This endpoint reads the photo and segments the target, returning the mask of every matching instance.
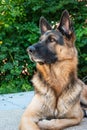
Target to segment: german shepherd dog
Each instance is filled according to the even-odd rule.
[[[68,127],[79,124],[84,116],[84,113],[81,106],[80,102],[82,102],[82,104],[86,106],[87,104],[87,88],[85,84],[77,78],[77,66],[78,62],[77,51],[74,44],[75,40],[75,36],[73,28],[71,21],[69,17],[69,13],[66,9],[62,14],[59,25],[55,28],[57,29],[52,29],[52,28],[44,17],[40,17],[40,21],[41,37],[37,43],[29,47],[27,50],[31,60],[35,62],[36,62],[36,66],[37,70],[33,77],[32,82],[35,88],[35,96],[34,96],[32,101],[27,108],[24,113],[21,120],[20,126],[19,130],[60,130],[65,128]]]

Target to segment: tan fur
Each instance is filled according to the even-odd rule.
[[[82,99],[85,105],[86,103],[87,105],[87,85],[85,85],[85,87],[82,92],[81,95],[81,101]],[[83,98],[84,98],[85,99],[83,99]]]
[[[56,53],[58,57],[58,61],[54,62],[56,63],[48,64],[41,64],[37,63],[36,65],[37,69],[37,73],[35,73],[33,77],[32,82],[35,88],[35,95],[32,100],[32,101],[27,108],[24,113],[22,117],[20,125],[19,130],[61,130],[67,127],[69,127],[80,123],[83,117],[83,113],[82,109],[80,105],[80,100],[83,100],[86,104],[87,102],[87,94],[86,96],[87,89],[82,81],[79,80],[77,76],[77,66],[78,62],[77,51],[74,45],[75,37],[73,33],[71,39],[68,39],[64,36],[63,35],[64,45],[55,44],[51,44],[52,47],[55,48]],[[83,92],[82,90],[83,88]]]
[[[86,85],[81,81],[79,81],[83,84],[83,88],[81,93],[80,100],[83,104],[87,106],[87,85]],[[84,108],[83,106],[83,109],[87,110],[87,107]]]
[[[31,103],[28,107],[24,113],[22,117],[20,128],[20,130],[42,130],[40,129],[58,130],[74,125],[78,124],[82,120],[83,114],[83,113],[80,107],[79,98],[82,88],[81,86],[84,85],[80,83],[76,76],[77,62],[77,53],[74,53],[74,57],[70,59],[62,60],[59,62],[55,64],[49,65],[43,65],[37,64],[37,71],[41,73],[45,80],[48,84],[46,85],[41,81],[38,75],[38,73],[35,74],[32,80],[33,83],[37,91]],[[69,75],[72,71],[76,80],[75,86],[70,89],[68,89],[66,88],[68,83],[69,83]],[[49,120],[51,121],[46,120],[46,117],[49,117],[53,120]],[[54,117],[58,118],[62,118],[60,119],[54,119]],[[41,119],[42,119],[42,121],[38,121]]]
[[[59,63],[54,64],[56,65],[49,65],[51,66],[47,65],[49,66],[45,65],[39,65],[38,63],[37,67],[39,71],[43,74],[44,78],[50,85],[50,87],[52,87],[57,93],[58,94],[62,93],[61,92],[64,88],[65,86],[66,88],[66,85],[69,79],[69,75],[71,71],[72,72],[75,67],[75,64],[73,64],[77,61],[72,60],[74,61],[70,60],[65,61],[67,60],[61,62]],[[76,73],[75,71],[74,73]]]

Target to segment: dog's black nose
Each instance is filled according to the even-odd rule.
[[[35,51],[35,47],[34,46],[30,46],[29,48],[28,46],[27,52],[32,53],[36,52]]]

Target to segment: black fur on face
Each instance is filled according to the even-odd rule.
[[[63,38],[61,33],[55,30],[51,30],[46,32],[41,36],[41,37],[38,43],[37,43],[33,45],[28,48],[28,52],[31,60],[42,64],[44,63],[46,64],[50,64],[55,62],[58,61],[58,57],[55,50],[55,46],[58,44],[63,45]]]

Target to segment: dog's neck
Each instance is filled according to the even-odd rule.
[[[60,95],[61,93],[68,85],[68,84],[72,83],[73,85],[75,80],[77,77],[77,73],[76,75],[77,69],[77,59],[72,59],[74,60],[67,60],[59,62],[57,62],[54,64],[49,64],[51,65],[47,64],[42,64],[44,65],[37,64],[37,68],[39,72],[39,73],[45,82],[45,83],[49,84],[49,86],[58,94],[56,95]]]

